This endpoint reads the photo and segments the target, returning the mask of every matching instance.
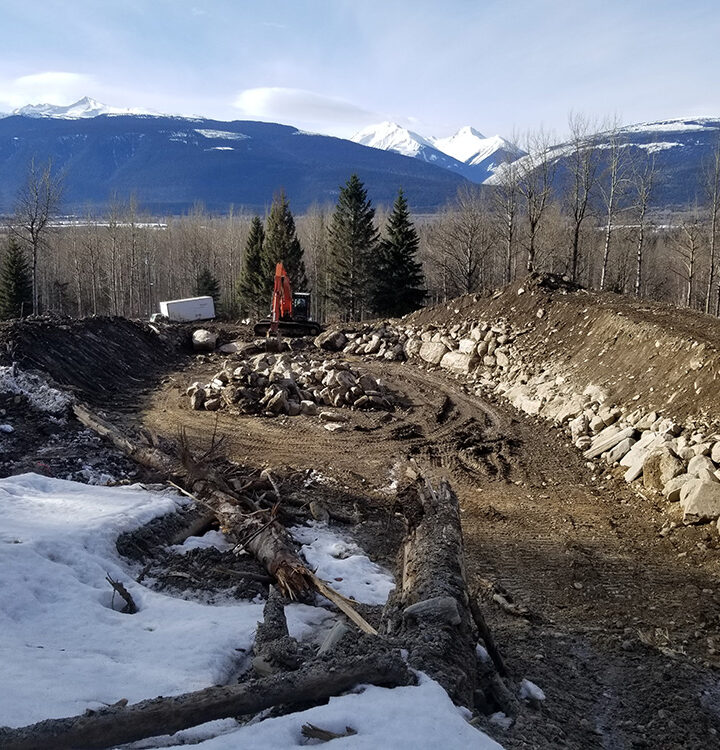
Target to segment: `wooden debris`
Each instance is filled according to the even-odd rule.
[[[455,702],[473,708],[477,674],[476,644],[463,563],[463,543],[458,500],[447,482],[441,482],[436,489],[419,477],[398,495],[398,504],[407,520],[408,534],[399,554],[398,567],[400,571],[398,584],[391,594],[383,613],[381,633],[391,637],[408,649],[410,665],[427,673],[444,687]]]
[[[338,733],[323,729],[309,723],[303,725],[301,731],[302,735],[308,739],[316,739],[325,742],[335,739],[352,736],[357,734],[357,731],[351,727],[347,726],[344,733]]]
[[[36,750],[41,747],[56,750],[99,750],[151,737],[169,734],[213,720],[252,714],[279,705],[291,706],[310,702],[321,703],[360,684],[372,684],[387,687],[412,684],[414,680],[399,652],[386,650],[372,655],[358,655],[345,661],[333,663],[333,670],[322,660],[310,664],[304,669],[249,681],[238,685],[216,687],[171,697],[160,697],[124,707],[110,707],[73,717],[47,720],[30,726],[18,728],[0,728],[0,746],[5,750]]]
[[[114,603],[114,595],[115,591],[125,602],[125,607],[119,612],[127,614],[134,614],[138,612],[137,607],[131,595],[120,581],[112,579],[110,575],[106,573],[106,581],[114,588],[113,599]]]

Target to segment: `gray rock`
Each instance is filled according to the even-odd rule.
[[[305,400],[305,399],[300,402],[300,413],[309,416],[313,416],[317,415],[318,411],[317,405],[311,400]]]
[[[588,420],[586,415],[582,413],[568,424],[573,442],[576,443],[582,437],[586,436],[588,432]]]
[[[347,338],[342,331],[335,329],[324,332],[316,337],[314,341],[316,347],[323,350],[332,351],[340,351],[347,345]]]
[[[716,483],[704,482],[698,479],[692,479],[684,484],[680,492],[680,505],[683,510],[683,523],[688,524],[700,523],[714,520],[720,517],[720,484]]]
[[[711,472],[714,472],[716,467],[711,459],[704,455],[697,455],[689,461],[687,469],[687,474],[698,476],[700,470],[705,469]]]
[[[203,409],[206,399],[206,394],[205,390],[201,388],[198,388],[190,394],[190,405],[193,410],[199,410]]]
[[[270,399],[267,403],[266,408],[270,413],[278,415],[288,413],[288,402],[287,397],[284,391],[280,390],[274,395]]]
[[[631,449],[637,441],[629,437],[624,439],[607,452],[605,459],[608,464],[612,465],[621,460]]]
[[[712,447],[710,456],[713,462],[720,465],[720,442],[716,442]]]
[[[440,362],[441,367],[457,374],[466,375],[477,365],[477,359],[473,355],[462,353],[459,350],[445,353]]]
[[[421,347],[419,352],[420,358],[432,365],[438,365],[442,359],[444,355],[448,352],[448,348],[443,343],[437,342],[424,342]]]
[[[192,339],[193,349],[196,351],[214,351],[217,343],[217,334],[203,329],[198,329],[192,333]]]
[[[208,411],[215,411],[219,410],[222,406],[222,399],[218,398],[211,398],[206,400],[204,404],[204,408]]]
[[[670,480],[663,489],[663,494],[668,501],[673,502],[678,502],[680,499],[681,490],[685,483],[695,478],[688,474],[681,474]]]
[[[672,451],[669,446],[663,445],[657,450],[648,455],[643,465],[643,484],[648,489],[658,491],[662,491],[670,480],[684,472],[684,464]]]
[[[475,352],[476,348],[476,341],[470,338],[463,338],[458,343],[458,352],[465,354],[471,354]]]
[[[613,427],[608,429],[614,430],[610,434],[600,433],[593,442],[591,448],[583,454],[586,459],[594,458],[609,450],[623,440],[632,437],[635,431],[634,427],[629,427],[621,429]]]

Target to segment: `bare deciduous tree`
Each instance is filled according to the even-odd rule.
[[[519,193],[519,171],[515,161],[506,161],[498,171],[492,194],[492,205],[497,223],[497,234],[502,246],[503,270],[502,278],[504,285],[512,282],[514,258],[515,260]]]
[[[551,199],[556,165],[551,148],[552,140],[547,132],[541,130],[527,136],[525,146],[528,155],[517,161],[518,177],[518,189],[524,201],[525,216],[527,223],[527,271],[532,272],[535,268],[535,262],[537,250],[537,239],[543,217]]]
[[[711,312],[711,302],[717,274],[717,251],[718,219],[720,215],[720,137],[716,143],[711,157],[704,170],[704,187],[708,203],[709,219],[709,234],[708,238],[709,252],[709,264],[704,309],[707,314]],[[715,314],[718,315],[718,307],[720,303],[720,284],[717,293]]]
[[[597,169],[597,156],[593,125],[588,119],[581,115],[571,113],[569,117],[570,149],[568,160],[569,183],[567,193],[568,211],[571,219],[572,229],[570,260],[570,276],[573,281],[577,282],[580,253],[581,230],[587,216],[591,193],[595,185]]]
[[[38,261],[41,251],[46,246],[51,221],[57,214],[61,203],[63,188],[63,177],[52,170],[52,161],[38,167],[33,157],[30,163],[25,182],[18,192],[15,204],[14,219],[10,230],[29,248],[31,255],[32,285],[33,291],[33,313],[39,313]]]
[[[648,212],[657,173],[655,158],[652,154],[643,167],[638,167],[634,170],[633,185],[636,195],[637,227],[635,277],[634,292],[635,296],[640,296],[642,290],[643,272],[643,256],[645,248],[646,233],[648,221]]]

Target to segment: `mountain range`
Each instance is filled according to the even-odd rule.
[[[375,204],[390,205],[401,187],[415,212],[431,212],[446,204],[467,181],[492,185],[504,163],[526,157],[523,151],[500,135],[488,137],[468,125],[450,137],[423,136],[389,121],[363,129],[349,140],[305,132],[291,126],[251,121],[227,122],[196,117],[175,117],[139,110],[110,107],[87,97],[67,106],[28,105],[0,118],[0,214],[9,212],[31,159],[50,160],[65,173],[65,210],[69,213],[105,210],[113,194],[123,199],[133,192],[145,210],[158,214],[182,213],[199,201],[212,211],[226,212],[231,205],[261,212],[267,208],[278,188],[285,188],[294,210],[303,212],[312,204],[334,203],[341,187],[353,172],[358,174]],[[657,171],[653,195],[655,208],[685,207],[703,199],[703,175],[720,137],[720,118],[669,119],[623,127],[614,134],[640,170],[653,162]],[[567,183],[570,147],[561,143],[550,150],[558,190]],[[599,173],[605,168],[612,132],[595,135]]]
[[[51,159],[55,168],[65,174],[64,210],[69,213],[104,212],[114,194],[123,199],[134,193],[141,207],[154,214],[181,214],[200,201],[211,211],[226,212],[232,205],[261,213],[269,206],[275,192],[284,187],[294,211],[304,211],[312,204],[336,203],[340,187],[357,172],[374,204],[390,205],[402,187],[414,212],[433,211],[451,200],[464,180],[461,175],[388,151],[366,148],[349,140],[308,133],[289,126],[251,121],[226,122],[208,119],[135,114],[107,107],[87,98],[66,107],[34,106],[0,118],[0,214],[9,213],[32,158],[41,163]]]

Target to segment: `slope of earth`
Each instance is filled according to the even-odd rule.
[[[682,421],[689,417],[703,417],[711,421],[720,416],[720,396],[716,388],[720,373],[720,319],[694,311],[608,293],[596,293],[574,288],[559,277],[537,275],[515,283],[488,297],[469,295],[456,299],[447,305],[421,311],[410,317],[406,322],[448,327],[470,319],[505,320],[515,329],[524,331],[518,344],[524,358],[535,365],[550,367],[582,388],[591,383],[608,389],[609,401],[646,410],[657,410]]]
[[[173,434],[183,425],[195,440],[209,440],[214,433],[224,436],[230,457],[242,463],[309,470],[324,481],[389,506],[409,460],[416,460],[425,471],[449,477],[462,503],[468,574],[485,595],[485,611],[516,681],[526,677],[540,686],[548,698],[537,710],[525,709],[507,732],[490,723],[484,728],[508,748],[631,748],[640,747],[705,748],[716,742],[720,724],[717,647],[720,642],[717,535],[706,528],[693,527],[659,535],[664,519],[663,504],[589,468],[561,433],[502,404],[470,394],[466,386],[439,372],[426,372],[409,363],[361,362],[361,366],[395,392],[398,405],[390,419],[376,413],[350,412],[346,428],[330,434],[319,417],[250,417],[224,410],[214,413],[191,410],[184,390],[192,381],[208,379],[223,360],[214,356],[190,361],[144,403],[139,419],[144,427],[161,434]],[[507,312],[509,297],[503,302],[467,300],[466,305],[496,305]],[[443,313],[448,316],[462,315],[460,302]],[[428,323],[438,310],[422,312]],[[577,306],[567,313],[579,318]]]

